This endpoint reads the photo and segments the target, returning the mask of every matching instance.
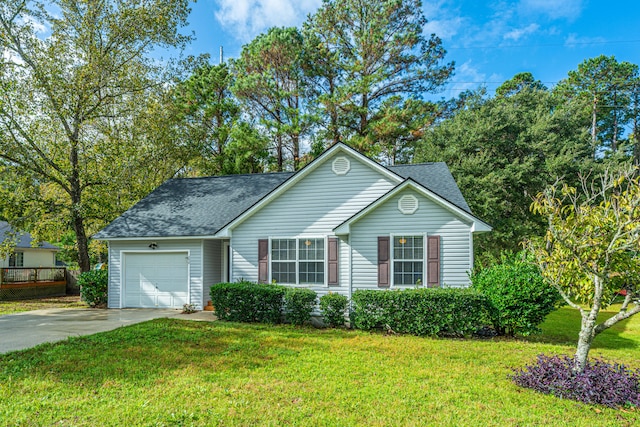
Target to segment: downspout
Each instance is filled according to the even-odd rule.
[[[347,241],[349,253],[348,280],[348,301],[349,315],[351,312],[351,305],[353,286],[353,269],[352,258],[353,252],[351,242],[351,233],[349,233]]]

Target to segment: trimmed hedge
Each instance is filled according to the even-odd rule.
[[[317,297],[315,292],[306,288],[287,288],[284,298],[285,304],[285,317],[287,321],[295,325],[302,325],[310,320],[312,311],[315,306]]]
[[[476,291],[468,289],[444,288],[423,288],[404,290],[356,290],[352,296],[352,311],[351,316],[352,326],[358,329],[368,330],[382,328],[398,333],[405,333],[422,336],[448,336],[459,337],[471,335],[482,327],[488,322],[487,313],[487,299]]]
[[[107,304],[108,300],[108,270],[92,270],[90,271],[84,272],[79,275],[77,281],[78,286],[80,287],[81,299],[86,302],[89,306],[94,307]]]
[[[221,283],[213,285],[210,289],[210,296],[214,309],[214,313],[220,320],[241,322],[280,323],[282,319],[282,310],[284,303],[284,298],[287,288],[271,284],[258,284],[246,281],[232,283]]]
[[[330,327],[342,327],[345,323],[345,315],[348,305],[348,299],[346,296],[339,294],[330,292],[324,295],[320,299],[320,309],[322,313],[324,323]]]

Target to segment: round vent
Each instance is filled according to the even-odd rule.
[[[416,212],[419,206],[418,200],[415,196],[411,195],[403,195],[398,201],[398,208],[400,212],[406,215],[412,214]]]
[[[349,172],[350,168],[350,161],[345,157],[339,157],[334,160],[332,164],[332,168],[333,172],[337,175],[345,175]]]

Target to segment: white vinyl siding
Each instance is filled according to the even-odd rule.
[[[189,271],[188,284],[189,288],[188,303],[194,304],[198,310],[203,308],[203,277],[202,264],[203,245],[201,239],[186,240],[158,239],[154,238],[149,240],[125,241],[110,241],[109,248],[109,275],[108,308],[122,308],[124,300],[122,289],[123,272],[122,267],[122,255],[128,253],[153,253],[157,251],[172,252],[182,252],[187,251],[189,255]],[[154,241],[157,245],[156,251],[152,250],[149,246]]]
[[[210,298],[210,289],[211,285],[222,282],[224,280],[223,275],[223,264],[224,260],[223,251],[223,240],[202,240],[203,252],[202,260],[203,276],[203,301],[206,303]]]
[[[469,287],[468,273],[471,268],[472,259],[471,250],[471,225],[463,222],[455,217],[450,211],[421,195],[409,189],[399,193],[362,218],[351,226],[352,272],[353,289],[379,289],[377,283],[377,237],[382,236],[411,236],[423,232],[425,236],[432,235],[441,235],[441,287]],[[413,215],[404,215],[398,211],[398,200],[405,194],[413,194],[419,199],[419,208]]]
[[[393,188],[397,184],[354,157],[352,157],[349,172],[345,175],[336,175],[332,170],[333,157],[328,159],[289,189],[232,230],[232,252],[233,274],[232,281],[243,279],[258,282],[258,240],[276,236],[284,236],[291,238],[310,236],[332,236],[334,228],[373,202]],[[330,291],[348,294],[349,266],[349,257],[347,241],[341,239],[339,246],[340,285],[329,287],[325,285],[309,285],[320,296]]]

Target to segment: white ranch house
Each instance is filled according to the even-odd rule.
[[[384,167],[343,144],[336,144],[298,172],[177,179],[166,182],[94,236],[109,243],[109,307],[180,307],[189,302],[201,310],[208,300],[210,286],[218,282],[245,280],[310,288],[320,296],[330,291],[351,297],[353,290],[449,286],[464,287],[469,285],[468,273],[473,267],[473,233],[490,231],[491,227],[472,213],[444,162]]]

